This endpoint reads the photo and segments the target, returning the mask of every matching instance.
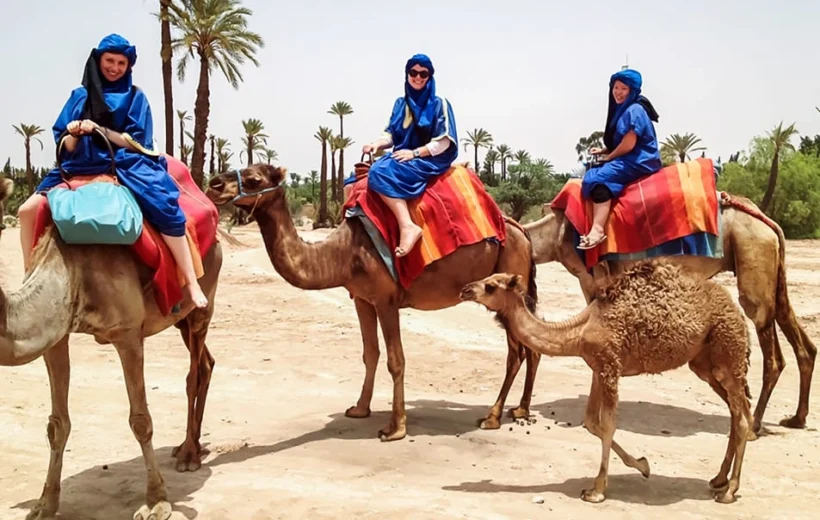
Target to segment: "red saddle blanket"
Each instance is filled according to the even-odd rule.
[[[713,162],[705,157],[694,160],[669,166],[653,174],[627,186],[621,196],[613,202],[609,219],[605,229],[607,237],[598,247],[584,252],[587,267],[595,266],[602,255],[642,252],[670,241],[700,232],[718,235],[718,200]],[[581,179],[571,179],[551,202],[551,208],[562,210],[578,233],[586,234],[591,230],[593,202],[581,199]]]
[[[195,184],[186,165],[174,157],[166,155],[169,173],[176,183],[180,191],[179,203],[186,217],[186,234],[194,262],[197,278],[203,274],[201,258],[209,251],[216,241],[216,233],[218,222],[218,211],[216,207]],[[144,219],[142,235],[130,248],[137,259],[153,271],[152,284],[157,304],[163,315],[169,314],[174,305],[181,300],[184,281],[171,253],[158,231]],[[36,218],[34,247],[52,222],[47,197],[41,197],[41,201]],[[103,175],[76,177],[70,180],[71,185],[76,187],[96,179],[100,181],[114,181],[112,176]],[[61,185],[53,189],[65,189],[66,185]]]
[[[423,195],[408,202],[408,208],[414,222],[422,228],[423,235],[411,252],[402,258],[393,258],[400,283],[405,289],[423,272],[427,265],[450,254],[460,247],[476,243],[486,239],[494,239],[503,245],[506,239],[506,226],[504,216],[475,173],[458,164],[429,183]],[[356,182],[344,206],[343,211],[358,205],[377,228],[392,253],[399,244],[400,233],[395,217],[377,194],[367,189],[367,176]]]

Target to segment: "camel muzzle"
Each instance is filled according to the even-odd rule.
[[[459,296],[461,301],[474,301],[477,297],[475,289],[472,285],[466,285],[461,291]]]

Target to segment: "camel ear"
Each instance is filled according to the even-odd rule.
[[[277,185],[281,184],[285,179],[287,171],[287,168],[275,166],[267,164],[260,164],[260,169],[263,174],[268,177],[268,178],[272,184]]]
[[[513,289],[516,287],[520,286],[521,280],[521,276],[519,275],[513,275],[507,284],[508,289]]]

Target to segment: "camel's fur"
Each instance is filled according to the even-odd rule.
[[[4,210],[4,204],[5,200],[9,198],[13,192],[14,188],[14,184],[12,180],[4,178],[0,178],[0,237],[2,234],[2,232],[5,227],[3,222],[5,213]]]
[[[42,495],[29,518],[53,519],[59,506],[62,459],[71,426],[67,406],[69,383],[69,333],[89,333],[101,344],[113,344],[121,360],[131,409],[129,423],[143,453],[148,479],[146,502],[134,518],[167,518],[171,511],[165,487],[152,446],[153,427],[147,404],[143,370],[144,359],[143,340],[173,325],[179,328],[190,353],[190,369],[187,380],[188,407],[186,440],[175,451],[178,471],[198,470],[204,452],[199,443],[205,402],[214,362],[204,342],[213,311],[213,305],[222,258],[221,245],[217,242],[203,258],[204,275],[199,281],[211,304],[206,309],[196,310],[188,297],[183,301],[179,312],[162,317],[150,288],[150,272],[136,260],[125,246],[66,245],[52,226],[33,252],[32,266],[18,292],[7,295],[0,290],[0,365],[9,366],[25,364],[43,355],[49,377],[52,407],[47,430],[51,451],[48,471]]]
[[[550,356],[580,356],[594,372],[584,423],[587,429],[602,440],[603,450],[600,469],[593,488],[583,491],[582,499],[593,502],[603,501],[606,487],[610,446],[625,464],[639,470],[645,477],[649,477],[649,466],[645,458],[635,459],[613,441],[619,377],[660,373],[686,364],[728,404],[731,416],[731,431],[725,458],[718,474],[709,484],[715,489],[726,489],[718,493],[717,501],[731,503],[737,490],[751,416],[746,379],[750,343],[744,319],[727,290],[716,283],[685,272],[680,267],[661,260],[642,262],[602,287],[595,298],[582,313],[562,323],[547,323],[535,317],[525,304],[525,295],[518,275],[497,274],[465,286],[461,296],[465,301],[475,301],[506,318],[516,339],[533,349]],[[734,463],[731,479],[727,479],[733,459]]]
[[[262,164],[240,170],[244,195],[233,203],[255,215],[273,266],[290,284],[303,289],[323,289],[344,286],[353,297],[364,345],[363,359],[366,370],[364,382],[357,404],[346,411],[348,417],[365,417],[369,415],[379,351],[377,323],[381,325],[387,348],[388,368],[394,381],[392,414],[388,425],[378,433],[382,440],[398,440],[406,435],[404,393],[404,355],[400,334],[399,309],[408,307],[423,310],[441,309],[459,304],[459,293],[464,284],[480,279],[495,272],[512,272],[527,280],[529,295],[536,298],[535,271],[529,239],[518,225],[508,225],[505,247],[486,241],[463,247],[433,264],[406,290],[394,282],[367,233],[359,222],[346,220],[324,241],[308,245],[298,236],[289,213],[284,188],[280,186],[286,175],[286,169]],[[530,396],[532,379],[539,360],[538,355],[514,341],[508,333],[508,353],[505,379],[496,402],[480,426],[489,429],[499,428],[505,399],[525,356],[528,366],[524,395]],[[240,194],[236,174],[228,173],[213,178],[206,193],[217,205],[224,205]],[[529,415],[529,397],[510,413],[517,418]]]
[[[723,258],[711,258],[699,256],[673,256],[668,260],[706,279],[725,271],[735,272],[740,304],[746,315],[755,325],[764,363],[761,392],[754,412],[753,431],[759,432],[766,406],[785,364],[774,324],[779,326],[795,352],[800,376],[799,400],[795,414],[780,421],[780,425],[792,428],[805,428],[808,413],[811,383],[817,349],[798,321],[788,297],[785,260],[785,241],[781,227],[760,213],[750,200],[739,197],[732,196],[722,200],[722,230]],[[604,262],[594,269],[592,275],[588,272],[573,247],[573,228],[565,218],[564,213],[545,205],[542,211],[545,217],[524,226],[531,235],[534,256],[537,263],[557,261],[578,278],[587,301],[592,301],[596,285],[595,278],[610,272],[614,274],[628,268],[631,262],[620,263]]]

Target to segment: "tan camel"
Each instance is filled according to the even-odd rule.
[[[121,360],[130,406],[129,424],[141,448],[147,471],[146,502],[134,516],[135,520],[166,520],[171,514],[164,481],[160,473],[152,444],[153,427],[147,404],[144,379],[144,339],[174,325],[180,329],[184,341],[190,352],[190,369],[187,379],[188,410],[186,439],[175,451],[178,471],[199,469],[204,453],[199,442],[206,398],[214,362],[204,343],[214,305],[197,311],[187,296],[178,312],[163,317],[156,304],[150,284],[151,272],[137,261],[127,247],[66,245],[52,226],[33,252],[32,265],[19,291],[6,296],[0,289],[0,366],[18,366],[44,356],[50,384],[52,409],[47,430],[51,450],[47,475],[41,498],[27,518],[42,520],[55,518],[59,503],[63,455],[71,427],[68,408],[70,366],[69,353],[69,333],[90,334],[101,344],[113,344]],[[221,245],[217,242],[203,258],[204,275],[199,281],[210,302],[213,302],[222,261]]]
[[[382,441],[403,439],[406,434],[404,387],[405,361],[400,333],[399,308],[438,310],[458,304],[460,291],[464,284],[480,279],[492,273],[505,271],[521,275],[527,282],[531,298],[536,299],[535,271],[530,243],[524,231],[516,225],[508,224],[505,247],[487,241],[464,247],[430,265],[407,291],[394,281],[359,220],[346,220],[324,241],[308,244],[298,236],[289,212],[283,184],[287,169],[258,164],[242,170],[217,176],[211,180],[206,195],[218,206],[231,202],[255,215],[274,269],[289,283],[301,289],[311,290],[344,287],[353,295],[363,341],[363,356],[366,372],[358,403],[345,411],[347,417],[360,418],[369,416],[375,375],[380,354],[376,323],[381,325],[388,355],[387,366],[393,380],[392,413],[388,425],[378,433]],[[527,359],[528,368],[525,386],[529,385],[540,357],[513,340],[508,332],[508,354],[505,378],[497,400],[479,426],[488,429],[498,429],[505,400],[523,358]],[[518,418],[529,415],[529,397],[511,412]],[[532,389],[528,387],[524,394],[531,395]]]
[[[545,355],[582,357],[592,370],[593,377],[583,425],[603,442],[601,465],[593,488],[584,490],[581,496],[583,500],[596,503],[605,500],[610,448],[614,450],[624,463],[649,477],[650,468],[646,458],[636,459],[621,448],[614,439],[619,377],[666,372],[686,364],[727,403],[731,416],[731,431],[724,460],[717,476],[710,481],[718,502],[730,503],[735,500],[751,417],[746,378],[749,352],[748,333],[742,313],[734,304],[727,290],[716,283],[684,272],[680,267],[661,261],[645,261],[601,287],[595,300],[579,315],[560,323],[547,323],[535,317],[525,304],[526,295],[518,275],[497,274],[466,286],[460,296],[466,301],[475,301],[506,318],[515,338]],[[734,459],[731,480],[727,478]]]
[[[712,258],[697,256],[672,256],[669,260],[708,279],[723,271],[735,272],[740,304],[746,315],[755,325],[764,363],[761,392],[754,413],[753,432],[759,432],[766,406],[785,364],[776,331],[776,322],[795,351],[800,377],[799,401],[795,415],[781,420],[780,425],[791,428],[805,428],[808,411],[811,383],[817,349],[798,321],[789,301],[785,265],[785,240],[781,228],[758,210],[752,202],[742,197],[730,196],[721,200],[723,258]],[[539,263],[558,261],[571,273],[578,277],[587,301],[591,301],[596,284],[573,248],[573,229],[561,211],[552,210],[547,203],[542,210],[544,218],[524,226],[531,236],[535,261]],[[608,271],[615,273],[630,265],[630,261],[618,265],[608,262],[600,265],[601,273]],[[592,272],[598,276],[598,268]]]
[[[2,232],[5,228],[4,221],[4,202],[10,197],[13,192],[14,188],[14,184],[12,180],[4,178],[0,178],[0,236],[2,236]]]

